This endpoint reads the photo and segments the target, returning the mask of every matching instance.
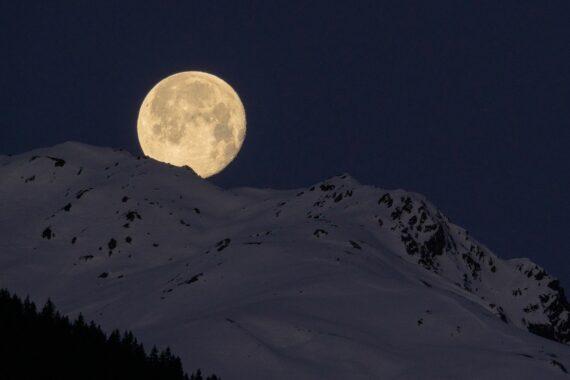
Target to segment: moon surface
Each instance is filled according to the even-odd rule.
[[[145,155],[162,162],[178,166],[189,166],[201,177],[206,178],[220,172],[236,157],[244,141],[246,130],[245,110],[239,97],[232,87],[220,78],[204,72],[190,71],[174,74],[164,79],[154,86],[144,99],[139,112],[137,127],[139,141]]]

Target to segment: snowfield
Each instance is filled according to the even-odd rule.
[[[192,170],[169,166],[121,151],[75,143],[67,143],[10,157],[0,155],[0,286],[42,304],[50,296],[60,310],[72,316],[82,313],[106,329],[130,329],[148,346],[168,346],[181,357],[188,372],[199,367],[226,380],[251,378],[268,379],[553,379],[570,377],[570,307],[557,281],[528,259],[502,260],[458,226],[421,195],[401,190],[386,190],[362,185],[346,174],[304,188],[287,191],[247,188],[223,190],[196,176]]]

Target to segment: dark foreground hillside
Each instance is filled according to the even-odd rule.
[[[0,373],[0,379],[62,379],[124,379],[199,380],[203,379],[199,371],[189,377],[184,373],[180,359],[167,349],[160,352],[154,347],[148,355],[130,331],[121,335],[117,329],[108,336],[92,321],[87,324],[81,315],[75,321],[71,321],[57,312],[52,302],[48,301],[41,311],[37,310],[36,305],[27,299],[23,301],[3,288],[0,292]],[[205,380],[217,380],[218,376],[212,375]]]

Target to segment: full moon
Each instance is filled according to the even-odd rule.
[[[190,71],[174,74],[162,80],[152,88],[145,98],[140,108],[137,127],[139,141],[145,155],[162,162],[178,166],[189,166],[201,177],[206,178],[220,172],[235,158],[243,143],[246,131],[245,110],[239,97],[232,87],[220,78],[204,72]]]

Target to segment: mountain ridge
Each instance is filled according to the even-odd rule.
[[[423,362],[421,349],[412,358],[421,364],[412,364],[400,350],[428,342],[447,355],[456,350],[478,356],[467,348],[476,343],[502,354],[525,341],[530,352],[523,365],[530,375],[552,370],[554,375],[564,375],[565,363],[570,363],[567,348],[531,335],[527,331],[567,344],[570,339],[569,307],[563,288],[546,271],[527,259],[502,260],[443,214],[422,195],[402,190],[385,190],[361,184],[345,173],[304,188],[287,190],[241,188],[224,190],[196,176],[192,169],[177,168],[123,151],[70,142],[0,159],[1,230],[0,285],[40,298],[50,296],[68,313],[82,313],[110,327],[128,327],[152,343],[169,345],[182,355],[196,356],[218,374],[251,374],[254,370],[272,377],[328,378],[380,376],[399,378],[412,368],[438,376],[455,376],[462,372],[450,363],[435,369]],[[204,353],[196,352],[182,337],[208,345]],[[381,349],[363,333],[367,331],[393,350]],[[410,316],[404,325],[393,308],[403,307]],[[543,346],[557,353],[555,358],[532,349]],[[370,316],[380,312],[386,327]],[[473,331],[483,329],[485,339]],[[490,374],[479,368],[482,378]],[[349,309],[359,310],[355,315],[348,314]],[[498,339],[492,333],[510,337]]]

